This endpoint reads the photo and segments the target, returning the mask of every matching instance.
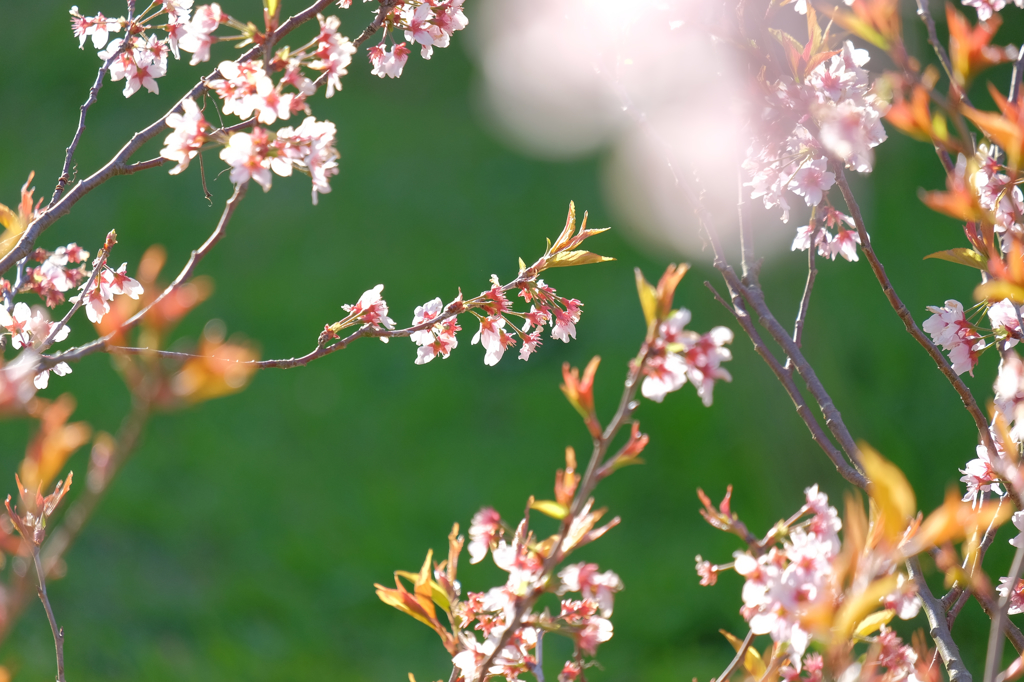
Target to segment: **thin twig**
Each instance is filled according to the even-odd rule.
[[[1017,547],[1011,567],[1010,578],[1005,594],[1000,597],[997,608],[992,618],[992,625],[990,631],[986,659],[984,682],[994,682],[995,678],[999,671],[1005,639],[1003,635],[1003,623],[1008,620],[1008,611],[1012,596],[1024,570],[1024,542],[1020,542]],[[1017,539],[1024,540],[1024,534],[1020,534]]]
[[[226,228],[238,205],[244,197],[248,186],[248,180],[235,186],[235,191],[228,200],[217,226],[200,248],[192,252],[188,262],[176,278],[161,294],[117,328],[106,335],[88,343],[60,354],[40,358],[40,365],[44,370],[60,362],[70,362],[102,349],[115,336],[134,327],[152,309],[192,276],[197,265],[226,233]]]
[[[754,637],[754,631],[749,631],[736,653],[734,657],[722,673],[711,682],[726,682],[731,675],[738,667],[744,659],[748,648],[749,648]]]
[[[38,353],[43,353],[52,346],[58,334],[69,322],[74,315],[84,303],[90,291],[94,286],[106,263],[108,255],[106,243],[100,250],[93,264],[93,271],[74,302],[71,308],[65,315],[52,329],[38,349]]]
[[[1003,626],[1006,636],[1019,654],[1024,654],[1024,633],[1008,618],[1003,621]],[[998,607],[998,603],[994,601],[987,595],[979,591],[972,590],[972,594],[987,616],[992,619]]]
[[[45,573],[43,568],[38,545],[30,542],[32,554],[38,580],[38,595],[44,607],[52,632],[55,644],[57,667],[57,674],[56,678],[58,682],[65,682],[64,663],[64,652],[63,648],[64,638],[62,629],[58,627],[47,593]]]
[[[953,369],[947,359],[935,344],[921,330],[911,314],[896,293],[882,265],[872,247],[859,206],[845,177],[842,163],[833,161],[832,166],[836,180],[849,209],[860,238],[861,249],[867,258],[884,294],[892,307],[904,324],[907,331],[926,351],[959,395],[965,407],[975,422],[980,438],[989,451],[993,461],[998,461],[999,457],[992,439],[987,420],[970,390]],[[1021,506],[1016,491],[1010,491],[1018,510]]]
[[[726,260],[714,220],[687,182],[679,182],[680,186],[694,210],[711,243],[715,255],[714,266],[722,275],[730,289],[739,293],[758,316],[758,322],[782,348],[784,353],[790,358],[818,405],[825,419],[826,425],[854,467],[859,470],[859,450],[836,407],[808,361],[767,306],[763,293],[755,280],[750,287],[743,283]],[[859,487],[866,487],[866,479],[861,475],[856,477]],[[756,271],[751,275],[756,278]]]
[[[949,80],[952,88],[963,103],[972,106],[967,94],[957,80],[948,54],[938,37],[935,23],[928,6],[928,0],[917,0],[917,13],[927,28],[929,42],[936,53]]]
[[[940,602],[935,598],[927,584],[921,571],[920,564],[915,556],[907,560],[906,564],[910,578],[915,582],[930,628],[930,634],[935,643],[951,682],[970,682],[972,678],[964,663],[946,622],[945,612]]]
[[[810,431],[812,439],[827,455],[843,478],[863,489],[866,485],[866,479],[846,461],[841,451],[836,447],[817,421],[792,376],[779,362],[767,347],[754,326],[742,298],[739,293],[729,289],[732,296],[732,305],[725,301],[709,283],[705,283],[717,300],[732,314],[751,340],[755,350],[763,359],[783,386],[793,402],[797,413]]]

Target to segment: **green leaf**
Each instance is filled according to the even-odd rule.
[[[530,503],[530,508],[540,512],[548,516],[557,520],[562,520],[568,515],[569,509],[565,506],[555,501],[549,500],[536,500]]]
[[[565,267],[583,265],[611,261],[615,260],[614,258],[602,256],[583,250],[561,251],[547,261],[547,267]]]
[[[968,266],[982,270],[986,270],[988,259],[977,251],[969,248],[956,248],[937,252],[928,255],[923,258],[928,259],[939,259]]]
[[[891,609],[885,609],[874,613],[861,620],[854,629],[854,635],[862,637],[866,637],[891,621],[895,614],[895,611]]]
[[[526,265],[522,258],[518,258],[519,266],[519,271],[522,272],[526,270]]]

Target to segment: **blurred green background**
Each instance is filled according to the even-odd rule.
[[[54,608],[65,630],[68,677],[74,680],[403,680],[411,670],[421,681],[447,677],[451,664],[433,632],[376,600],[373,582],[389,583],[394,569],[416,569],[428,548],[443,551],[452,521],[465,527],[481,505],[493,505],[508,519],[518,519],[528,495],[547,496],[567,444],[586,450],[587,434],[558,390],[561,364],[603,356],[597,392],[603,415],[613,411],[627,362],[644,335],[631,268],[657,278],[669,257],[636,251],[615,229],[591,245],[615,263],[550,273],[549,283],[586,303],[576,343],[547,342],[527,364],[509,357],[495,368],[485,367],[468,325],[452,358],[416,368],[412,343],[364,341],[304,369],[262,371],[244,393],[153,419],[141,444],[68,557],[67,577],[50,585]],[[216,277],[217,292],[185,321],[175,336],[195,338],[211,317],[259,341],[265,358],[307,352],[321,328],[366,289],[383,282],[393,318],[408,323],[415,304],[484,289],[492,272],[506,281],[560,229],[570,198],[596,227],[615,224],[602,196],[600,156],[572,163],[543,163],[519,156],[492,137],[476,106],[477,75],[460,35],[429,62],[412,57],[401,80],[377,80],[359,55],[339,97],[314,101],[314,114],[338,123],[341,172],[317,208],[310,205],[308,179],[277,177],[271,194],[251,189],[227,235],[199,269]],[[716,387],[714,407],[705,410],[690,386],[637,412],[651,439],[644,466],[624,470],[598,488],[598,501],[623,523],[579,556],[619,572],[627,588],[616,600],[614,639],[601,647],[595,680],[708,679],[732,657],[719,627],[743,634],[738,578],[726,575],[715,588],[698,587],[693,556],[726,562],[737,543],[701,522],[694,488],[701,486],[717,499],[734,483],[734,507],[757,533],[800,506],[803,488],[818,481],[838,505],[846,487],[808,436],[784,393],[742,335],[734,342],[733,383]],[[805,335],[805,349],[851,429],[901,466],[916,486],[923,510],[935,507],[973,453],[976,435],[955,394],[889,309],[865,261],[822,266]],[[77,50],[64,3],[6,3],[2,9],[5,64],[0,70],[0,200],[12,205],[29,170],[35,170],[38,195],[48,197],[98,61],[93,49]],[[860,185],[871,234],[901,296],[920,321],[927,305],[970,297],[975,274],[922,255],[962,244],[959,226],[926,210],[914,196],[919,186],[940,188],[943,177],[930,149],[895,133],[878,151],[877,173]],[[176,177],[157,170],[113,180],[75,206],[40,242],[49,249],[73,240],[93,251],[110,228],[121,238],[112,261],[134,267],[146,246],[158,242],[169,249],[168,272],[175,272],[209,232],[231,187],[225,174],[210,182],[214,207],[204,200],[196,168]],[[122,98],[119,84],[105,84],[76,157],[80,176],[90,173],[204,73],[179,62],[159,81],[162,94]],[[93,356],[53,383],[46,396],[69,390],[80,399],[76,418],[113,432],[130,406],[127,394],[105,356]],[[34,602],[0,653],[18,681],[53,677],[53,643],[41,608]],[[764,287],[779,318],[791,321],[805,279],[806,255],[789,253],[765,266]],[[676,302],[693,310],[696,330],[733,322],[702,285],[716,273],[699,265],[683,280]],[[955,627],[971,666],[978,668],[988,626],[972,601]],[[29,421],[7,421],[0,428],[0,471],[14,473],[31,430]],[[501,580],[493,565],[461,566],[463,589],[484,590]],[[987,402],[997,358],[987,353],[969,384]],[[342,21],[353,35],[370,19],[372,9],[359,3]],[[1006,570],[1009,548],[1001,538],[989,554],[992,571]],[[235,16],[257,19],[258,4],[224,3]],[[80,9],[117,16],[122,5],[103,1]],[[84,473],[89,452],[83,448],[69,466]],[[559,645],[551,644],[546,658],[558,666]],[[71,340],[88,338],[84,321]]]

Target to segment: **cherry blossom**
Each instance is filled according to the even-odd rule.
[[[189,65],[195,65],[210,60],[210,48],[215,39],[211,34],[215,31],[225,16],[217,2],[197,8],[183,36],[178,41],[179,47],[183,50],[194,53]]]
[[[378,284],[373,288],[364,292],[355,305],[343,305],[342,308],[353,318],[364,324],[368,324],[377,329],[394,329],[395,323],[388,315],[388,305],[381,295],[384,284]]]
[[[959,374],[969,371],[973,377],[973,367],[977,364],[979,352],[986,347],[985,342],[965,318],[962,305],[957,300],[947,300],[943,308],[928,306],[928,310],[934,314],[922,324],[922,329],[930,335],[935,343],[948,352],[953,369]]]
[[[585,599],[594,600],[597,604],[603,617],[607,618],[611,616],[613,611],[613,594],[623,589],[623,585],[618,575],[611,571],[598,573],[598,565],[590,563],[579,563],[565,567],[558,575],[563,585],[559,589],[559,595],[568,592],[581,592]]]
[[[469,530],[470,543],[467,548],[470,556],[470,564],[476,564],[483,560],[490,548],[495,546],[502,535],[503,523],[501,518],[497,511],[490,507],[485,507],[473,516]]]
[[[356,48],[349,39],[339,34],[340,20],[336,17],[332,16],[325,19],[322,15],[317,15],[321,28],[315,60],[310,62],[310,68],[320,71],[324,71],[327,78],[325,97],[330,98],[337,91],[341,89],[341,77],[347,74],[347,68],[351,63]]]
[[[1009,299],[1004,299],[989,306],[988,315],[993,328],[999,338],[1003,340],[1003,349],[1009,349],[1016,345],[1018,341],[1017,336],[1021,334],[1020,321],[1017,308]]]
[[[210,127],[195,101],[191,99],[184,99],[182,103],[182,113],[173,113],[168,116],[166,122],[173,132],[165,138],[164,147],[160,153],[162,157],[178,162],[176,166],[171,170],[169,174],[177,174],[186,169],[189,163],[199,152],[206,140],[206,132]]]
[[[272,179],[270,168],[270,161],[267,144],[268,140],[266,132],[262,129],[254,127],[252,133],[237,132],[232,134],[226,147],[221,151],[220,156],[232,169],[229,176],[232,183],[239,184],[252,180],[261,185],[265,192],[270,190]]]
[[[80,41],[80,49],[84,49],[85,41],[91,37],[94,47],[98,50],[104,49],[108,41],[110,33],[121,31],[123,20],[107,18],[101,13],[93,17],[85,17],[80,14],[77,6],[73,6],[70,10],[73,33]]]
[[[395,45],[389,50],[380,45],[369,48],[368,53],[369,59],[373,67],[371,73],[380,77],[397,78],[401,76],[410,51],[404,42]]]
[[[835,183],[835,174],[826,170],[827,162],[823,157],[811,161],[795,172],[790,180],[788,188],[796,194],[804,198],[808,206],[815,206],[820,203],[824,195]]]
[[[1008,4],[1007,0],[962,0],[964,6],[972,7],[976,8],[979,21],[987,21],[992,17],[994,13],[1001,11]],[[1018,7],[1024,7],[1024,0],[1014,0],[1014,4]]]

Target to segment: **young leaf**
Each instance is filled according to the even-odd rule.
[[[967,248],[956,248],[937,252],[928,255],[923,258],[928,259],[939,259],[968,266],[982,270],[987,270],[988,259],[978,252],[973,249]]]

